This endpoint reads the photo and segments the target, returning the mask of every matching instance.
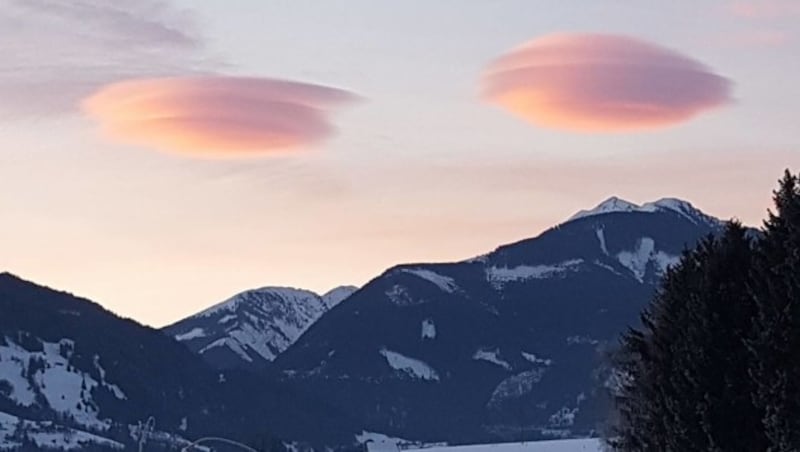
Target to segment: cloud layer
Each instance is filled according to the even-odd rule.
[[[334,130],[328,119],[329,109],[357,100],[355,95],[347,91],[318,85],[266,78],[246,77],[204,76],[130,80],[111,84],[99,90],[83,101],[82,107],[85,112],[98,121],[107,135],[116,141],[201,157],[220,157],[270,154],[311,145],[330,136]]]
[[[555,34],[536,39],[502,56],[489,65],[484,76],[483,98],[537,125],[566,130],[589,132],[607,132],[659,128],[683,122],[705,111],[726,104],[730,98],[730,81],[714,73],[698,61],[659,46],[624,36],[596,34]]]
[[[0,118],[41,118],[75,112],[80,100],[102,85],[118,80],[137,77],[157,77],[181,74],[206,72],[211,65],[210,59],[204,55],[202,38],[194,31],[192,14],[174,7],[169,0],[137,0],[133,2],[110,0],[0,0],[0,29],[4,30],[0,43],[0,99]]]

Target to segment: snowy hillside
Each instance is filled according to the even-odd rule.
[[[23,407],[31,407],[39,400],[64,417],[68,417],[79,425],[101,431],[108,430],[111,424],[110,419],[100,419],[98,406],[93,399],[93,393],[97,393],[97,388],[101,387],[119,400],[126,400],[126,395],[116,384],[106,381],[106,373],[101,364],[99,356],[95,355],[93,363],[97,380],[90,374],[73,367],[69,360],[74,351],[74,342],[65,338],[56,343],[42,342],[37,344],[38,351],[28,351],[9,337],[0,337],[0,388],[6,388],[10,400]]]
[[[121,450],[125,448],[124,444],[89,432],[58,425],[47,421],[37,421],[25,420],[0,411],[0,451],[7,450],[14,450],[27,446],[42,450],[79,450],[89,447],[101,448],[111,450]]]
[[[358,289],[350,286],[343,286],[334,289],[323,295],[301,289],[278,287],[267,287],[245,291],[199,313],[164,328],[167,334],[186,344],[189,348],[205,358],[210,363],[219,368],[262,366],[272,361],[292,344],[319,318]]]

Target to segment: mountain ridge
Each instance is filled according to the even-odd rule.
[[[261,367],[267,366],[281,353],[294,343],[301,334],[324,314],[357,290],[355,286],[339,286],[321,295],[309,290],[277,286],[268,286],[241,292],[198,313],[162,328],[164,332],[181,342],[214,366],[221,369],[252,366]]]

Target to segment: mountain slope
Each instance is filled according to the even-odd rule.
[[[6,272],[0,275],[0,411],[6,425],[22,425],[29,434],[26,441],[35,442],[40,429],[51,425],[60,430],[58,445],[76,435],[72,430],[101,438],[92,441],[97,447],[114,448],[116,444],[130,445],[136,440],[131,428],[153,417],[161,439],[173,445],[180,444],[180,437],[191,438],[208,435],[225,436],[253,443],[274,437],[338,443],[348,442],[356,430],[343,414],[304,396],[288,384],[279,382],[267,373],[258,377],[234,371],[221,372],[210,367],[182,345],[158,331],[118,317],[92,302],[28,282]]]
[[[353,411],[369,430],[410,439],[461,442],[590,434],[606,414],[605,385],[611,383],[604,353],[626,327],[637,323],[639,314],[655,291],[662,272],[678,259],[683,249],[704,235],[718,232],[722,222],[706,215],[681,200],[667,199],[639,206],[613,198],[532,239],[503,246],[486,255],[458,263],[400,265],[383,273],[322,318],[274,362],[288,378],[340,408]]]
[[[268,287],[245,291],[206,310],[163,328],[164,332],[182,342],[216,368],[258,368],[268,364],[298,339],[300,335],[326,312],[358,289],[350,286],[341,286],[321,296],[306,290],[278,287]]]

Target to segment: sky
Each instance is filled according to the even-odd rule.
[[[506,243],[530,237],[613,195],[638,203],[669,197],[684,198],[710,215],[758,226],[770,205],[771,192],[785,167],[800,171],[800,133],[797,128],[800,99],[800,2],[789,0],[677,0],[673,2],[486,0],[407,0],[401,3],[366,0],[140,0],[0,0],[0,249],[0,269],[92,299],[120,315],[157,327],[171,323],[248,288],[289,285],[321,292],[343,284],[362,285],[398,263],[452,261],[479,255]]]

